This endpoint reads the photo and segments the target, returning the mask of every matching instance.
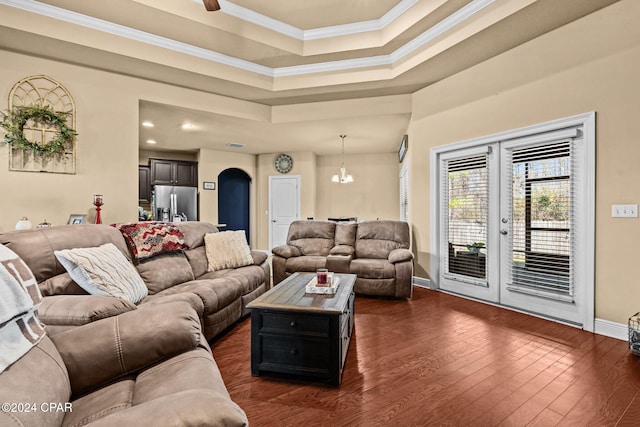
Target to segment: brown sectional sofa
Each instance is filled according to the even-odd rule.
[[[313,220],[293,221],[290,226],[287,239],[287,244],[273,248],[273,281],[276,285],[294,272],[314,272],[319,268],[328,268],[331,272],[357,274],[355,289],[357,294],[403,298],[410,298],[412,294],[413,255],[410,249],[410,235],[407,222],[383,220],[353,223]]]
[[[0,400],[4,405],[0,414],[0,425],[44,427],[55,426],[159,426],[247,426],[248,421],[243,410],[231,400],[206,340],[203,338],[197,313],[185,302],[166,303],[163,307],[147,307],[103,319],[44,338],[21,358],[0,374]]]
[[[187,222],[177,224],[189,249],[183,252],[162,254],[135,265],[150,292],[138,306],[163,304],[172,301],[187,301],[201,317],[205,339],[211,339],[249,312],[244,306],[270,288],[270,267],[265,253],[252,251],[253,265],[232,269],[207,272],[207,261],[204,244],[204,234],[218,231],[213,225],[203,222]],[[135,309],[134,305],[124,300],[112,297],[89,295],[74,282],[53,254],[56,250],[91,247],[112,243],[131,260],[128,247],[120,231],[112,226],[87,224],[34,229],[25,231],[12,231],[0,234],[0,242],[18,254],[31,269],[38,283],[44,299],[39,311],[40,320],[47,325],[49,336],[71,328]]]
[[[38,311],[39,318],[46,326],[46,335],[39,343],[0,374],[0,401],[15,405],[0,413],[0,425],[35,426],[127,425],[146,426],[244,426],[248,424],[245,413],[230,398],[207,342],[246,314],[245,305],[270,288],[270,267],[265,253],[251,251],[254,264],[239,268],[208,272],[204,243],[204,234],[218,231],[210,223],[188,222],[178,225],[189,248],[183,252],[162,254],[135,265],[150,293],[137,305],[115,297],[89,295],[73,281],[53,254],[55,250],[89,247],[112,243],[131,260],[129,251],[121,232],[107,225],[70,225],[0,234],[0,242],[18,254],[31,269],[44,297]],[[58,407],[50,409],[41,405],[58,402]],[[25,402],[34,404],[27,412]]]

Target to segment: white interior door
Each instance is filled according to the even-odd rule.
[[[277,246],[285,244],[290,224],[295,220],[299,219],[300,203],[300,175],[293,175],[291,176],[270,176],[269,179],[269,239],[270,249]]]
[[[594,313],[594,260],[595,116],[591,113],[433,149],[432,154],[432,216],[431,232],[434,239],[432,264],[436,286],[441,289],[574,324],[593,331]]]

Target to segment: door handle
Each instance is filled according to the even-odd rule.
[[[509,232],[505,229],[502,229],[500,232],[500,234],[505,235],[509,234],[507,233]]]

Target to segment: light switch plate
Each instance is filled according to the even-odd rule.
[[[638,204],[631,204],[629,205],[612,205],[612,217],[617,217],[638,218]]]

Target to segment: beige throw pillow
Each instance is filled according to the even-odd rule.
[[[226,231],[215,233],[209,233],[205,235],[205,246],[208,263],[208,271],[213,271],[240,267],[253,264],[253,260],[244,230]]]
[[[91,295],[112,296],[126,300],[135,304],[147,296],[148,290],[137,270],[112,242],[97,247],[68,249],[54,252],[55,256],[76,283]]]

